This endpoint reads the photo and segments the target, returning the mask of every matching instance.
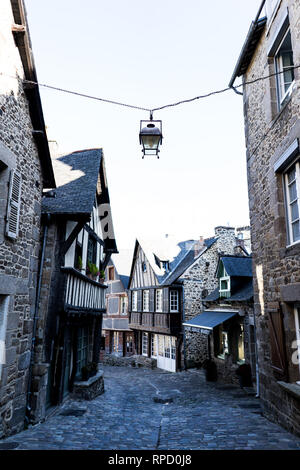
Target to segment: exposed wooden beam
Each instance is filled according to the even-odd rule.
[[[66,241],[62,244],[61,252],[61,256],[64,256],[67,252],[74,241],[75,239],[83,228],[86,222],[86,219],[82,220],[80,220],[74,228],[73,230]]]
[[[111,257],[111,253],[109,252],[105,254],[105,256],[104,260],[102,264],[102,270],[105,270],[109,262]]]

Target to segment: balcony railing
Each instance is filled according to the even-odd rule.
[[[135,329],[140,329],[152,331],[165,332],[170,332],[179,329],[181,324],[181,317],[180,313],[172,313],[140,312],[130,312],[129,327]]]
[[[66,268],[64,267],[60,269],[66,274],[66,284],[64,304],[66,310],[70,309],[83,310],[105,311],[105,291],[107,286],[88,278],[88,277],[77,270],[73,268]]]

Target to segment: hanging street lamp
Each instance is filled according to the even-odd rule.
[[[157,158],[159,158],[158,154],[160,150],[159,151],[159,146],[162,142],[162,121],[158,120],[153,120],[153,115],[150,111],[150,120],[147,121],[143,120],[140,121],[140,130],[139,137],[140,143],[143,147],[142,151],[143,155],[142,159],[146,155],[157,155]]]

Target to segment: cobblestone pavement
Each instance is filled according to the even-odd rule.
[[[238,387],[206,382],[202,372],[195,369],[174,374],[159,370],[135,369],[127,367],[116,367],[104,366],[105,393],[90,402],[69,400],[44,422],[0,442],[21,449],[51,449],[138,450],[147,449],[152,450],[257,449],[300,449],[300,439],[265,419],[261,414],[258,398],[248,395]],[[76,416],[67,416],[68,412],[75,412]]]

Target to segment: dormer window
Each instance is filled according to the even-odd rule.
[[[230,278],[227,273],[224,266],[222,266],[221,273],[219,280],[219,291],[220,297],[229,297],[230,295]]]
[[[162,261],[161,264],[162,262],[162,267],[164,270],[169,271],[169,262],[167,261]]]

